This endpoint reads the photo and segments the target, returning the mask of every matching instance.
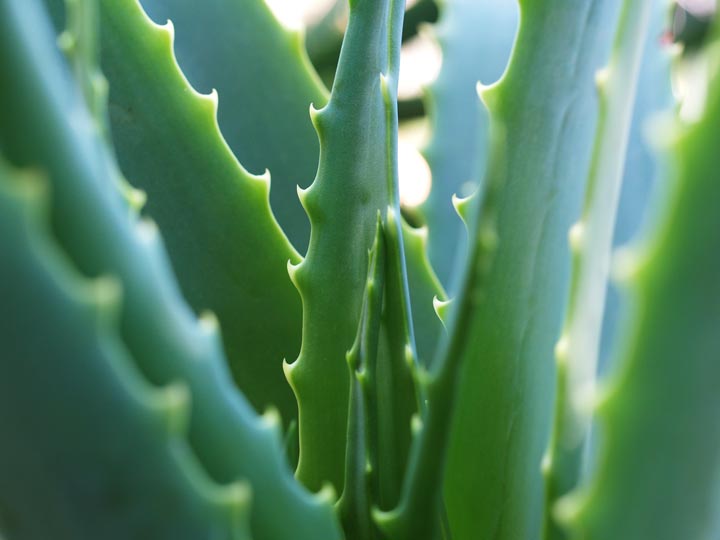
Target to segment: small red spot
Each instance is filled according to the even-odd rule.
[[[662,46],[668,46],[672,45],[675,41],[675,36],[671,30],[665,30],[659,37],[659,44]]]

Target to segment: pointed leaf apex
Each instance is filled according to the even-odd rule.
[[[470,210],[469,210],[472,205],[474,200],[476,199],[477,191],[472,194],[464,198],[458,197],[455,193],[452,197],[452,203],[458,215],[466,226],[467,226],[469,222]]]
[[[570,227],[568,234],[568,241],[572,252],[576,254],[580,253],[583,247],[585,234],[585,227],[582,221],[578,221]]]
[[[396,215],[396,211],[392,205],[388,205],[386,211],[386,217],[388,229],[392,231],[396,224],[397,219]]]
[[[553,460],[550,452],[546,451],[542,458],[541,465],[541,472],[544,478],[549,478],[552,471]]]
[[[307,198],[310,191],[310,187],[306,188],[302,188],[300,185],[296,185],[296,190],[298,198],[306,213],[308,212],[307,203]]]
[[[322,504],[328,504],[333,505],[337,500],[337,493],[335,489],[331,483],[325,482],[322,487],[315,495],[316,500]]]
[[[555,504],[551,511],[553,516],[558,524],[568,527],[575,523],[580,514],[581,506],[581,501],[580,492],[572,492],[570,494],[560,498]]]
[[[424,246],[429,236],[429,229],[427,225],[423,225],[419,227],[415,227],[409,226],[408,231],[409,229],[409,234],[421,241]]]
[[[121,300],[122,294],[122,290],[121,285],[118,280],[111,276],[101,276],[91,282],[91,289],[94,302],[102,309],[106,309],[114,310]]]
[[[168,434],[176,435],[186,433],[189,420],[190,394],[189,390],[185,384],[180,382],[176,382],[156,391],[155,395],[159,407],[162,412],[166,429]]]
[[[380,79],[380,85],[381,93],[385,106],[389,107],[393,100],[393,96],[394,92],[392,86],[394,86],[394,81],[392,81],[392,76],[381,72],[379,75]]]
[[[675,145],[682,136],[684,131],[681,127],[679,130],[677,115],[674,111],[662,111],[652,115],[647,119],[642,127],[643,134],[650,147],[658,151],[666,151]]]
[[[319,137],[322,137],[325,131],[323,124],[323,114],[327,107],[323,107],[318,110],[312,102],[309,107],[309,114],[313,125]]]
[[[201,329],[206,335],[216,335],[219,331],[219,322],[216,315],[212,311],[206,310],[199,315],[198,322]]]
[[[262,174],[253,176],[254,179],[259,181],[265,184],[269,187],[271,183],[271,173],[270,171],[267,167]]]
[[[360,361],[358,351],[358,345],[357,340],[351,348],[346,352],[345,356],[346,362],[350,370],[355,373],[359,369]]]
[[[296,288],[300,291],[299,278],[299,273],[303,263],[303,261],[294,264],[292,260],[287,260],[287,270],[291,281]]]
[[[248,482],[242,481],[237,481],[222,487],[219,496],[220,499],[225,506],[231,509],[236,518],[240,518],[246,515],[249,506],[252,500],[252,489]]]
[[[168,18],[164,25],[158,25],[158,27],[168,35],[171,44],[174,44],[175,38],[175,31],[173,22]]]
[[[495,89],[499,83],[494,83],[490,85],[486,85],[480,81],[477,81],[476,86],[476,91],[479,98],[483,105],[488,111],[492,110],[495,98]]]
[[[287,362],[287,360],[283,358],[283,365],[282,363],[283,372],[288,383],[292,386],[292,382],[293,372],[296,368],[297,360],[291,363]]]
[[[446,325],[448,315],[450,307],[454,299],[443,300],[439,300],[438,296],[433,296],[433,307],[436,314],[444,326]]]
[[[404,349],[404,359],[407,366],[411,370],[415,368],[416,364],[416,355],[414,349],[410,343],[406,343]]]
[[[597,70],[595,74],[595,84],[597,89],[599,93],[605,93],[610,75],[610,68],[607,66]]]
[[[282,424],[280,415],[277,409],[273,406],[270,406],[265,409],[264,413],[260,416],[263,426],[272,431],[276,431],[279,433],[281,430],[281,424]]]
[[[628,284],[635,280],[639,272],[642,265],[642,255],[634,248],[630,247],[626,247],[617,250],[614,255],[611,267],[611,277],[614,282],[620,284]]]
[[[557,342],[554,349],[554,353],[557,365],[559,366],[566,366],[568,361],[569,339],[567,335],[563,334]]]
[[[136,230],[139,240],[147,245],[155,243],[158,238],[158,228],[154,221],[145,218],[140,220],[136,225]]]
[[[69,31],[65,30],[58,36],[57,41],[58,48],[66,55],[72,54],[77,44],[76,40],[73,34]]]
[[[209,93],[202,97],[209,103],[211,110],[216,117],[218,108],[219,100],[217,89],[213,88]]]
[[[422,430],[423,426],[423,422],[419,414],[415,413],[411,418],[411,431],[413,436],[417,436],[420,431]]]
[[[124,196],[130,207],[135,213],[139,214],[147,203],[147,195],[145,191],[133,187],[126,181],[122,181],[120,184],[120,189]]]

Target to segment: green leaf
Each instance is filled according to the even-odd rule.
[[[253,177],[240,166],[220,134],[216,119],[218,94],[201,97],[187,83],[173,58],[173,27],[158,28],[145,15],[136,1],[101,0],[103,69],[110,83],[110,106],[112,130],[120,165],[130,181],[148,193],[147,213],[159,224],[184,293],[197,312],[210,309],[217,315],[223,332],[225,349],[235,381],[259,411],[271,405],[277,407],[287,423],[296,417],[296,403],[282,373],[282,359],[295,357],[300,346],[301,302],[286,272],[287,261],[299,262],[299,255],[293,250],[275,221],[268,204],[269,177]]]
[[[659,156],[653,151],[647,138],[648,122],[660,112],[668,110],[675,105],[671,81],[672,49],[658,38],[667,30],[670,23],[668,6],[666,0],[660,0],[655,7],[648,36],[641,68],[627,152],[627,156],[612,245],[616,248],[632,243],[643,230],[648,228],[649,220],[652,216],[653,207],[652,202],[662,186],[662,164]],[[607,373],[612,367],[613,354],[623,316],[626,311],[627,300],[613,283],[609,281],[603,323],[599,359],[599,371]]]
[[[720,84],[717,43],[707,52],[712,63],[708,97],[703,118],[691,126],[680,126],[680,132],[670,144],[672,181],[664,201],[661,221],[645,246],[626,253],[618,269],[632,296],[632,321],[623,343],[620,370],[606,388],[596,412],[603,436],[599,462],[589,487],[561,503],[557,516],[570,526],[574,538],[622,540],[640,538],[697,540],[717,537],[717,503],[720,490],[720,432],[716,412],[720,405],[716,382],[720,376],[720,280],[720,214],[717,210],[720,193],[716,172],[717,154],[720,143],[717,127],[720,121]]]
[[[176,30],[175,51],[180,66],[194,88],[205,94],[216,89],[220,97],[218,119],[221,131],[232,150],[244,167],[259,175],[268,168],[272,176],[271,205],[280,224],[294,246],[303,254],[306,250],[310,232],[309,222],[296,194],[296,186],[308,187],[317,169],[319,145],[307,112],[311,102],[318,108],[326,104],[328,94],[307,59],[301,31],[287,30],[275,19],[264,0],[142,0],[142,5],[157,23],[162,24],[168,19],[172,21]]]
[[[437,26],[429,28],[442,50],[442,67],[437,79],[426,91],[425,100],[432,126],[432,138],[423,153],[432,171],[432,189],[421,210],[429,228],[429,251],[432,264],[443,284],[451,290],[460,285],[451,281],[460,278],[467,254],[467,237],[465,229],[456,214],[451,201],[453,195],[466,197],[476,190],[487,160],[489,117],[477,98],[476,85],[479,80],[488,85],[497,80],[505,68],[516,32],[518,12],[516,2],[508,0],[497,1],[481,0],[446,0],[441,3],[441,18]]]
[[[48,194],[37,176],[14,171],[0,160],[0,241],[4,252],[0,264],[0,295],[3,299],[0,334],[4,349],[0,370],[0,431],[4,443],[0,447],[0,525],[11,538],[118,539],[150,535],[156,539],[207,538],[249,540],[250,489],[244,482],[221,486],[211,481],[190,450],[185,438],[191,400],[186,386],[178,382],[162,388],[150,387],[138,372],[119,335],[120,287],[111,278],[82,279],[55,246],[45,222]]]
[[[544,539],[561,539],[566,537],[552,517],[551,511],[558,499],[577,486],[581,476],[591,422],[591,417],[586,409],[588,395],[593,393],[596,377],[607,279],[610,267],[613,232],[639,75],[652,12],[652,2],[632,0],[624,3],[613,50],[609,63],[597,76],[600,107],[593,155],[582,214],[579,221],[569,230],[570,246],[573,253],[573,267],[569,301],[562,335],[556,346],[557,386],[553,433],[543,466],[546,479],[546,509]]]
[[[378,357],[385,276],[384,272],[385,252],[381,222],[378,215],[377,231],[369,256],[368,273],[362,310],[355,341],[346,358],[351,376],[348,421],[345,480],[343,492],[336,506],[346,533],[346,540],[368,540],[376,537],[371,512],[374,498],[381,494],[381,488],[372,480],[377,479],[377,465],[382,456],[381,450],[377,445],[378,416],[375,410],[379,394],[376,390],[378,373]]]
[[[466,338],[456,352],[462,356],[456,407],[448,455],[445,499],[453,537],[461,540],[480,538],[510,539],[539,537],[543,511],[543,480],[539,469],[550,431],[554,393],[553,349],[561,326],[569,278],[570,257],[566,241],[567,230],[579,215],[592,146],[596,113],[594,71],[602,63],[611,43],[618,3],[588,0],[582,2],[525,0],[520,4],[521,20],[518,38],[507,72],[497,84],[481,92],[492,118],[503,131],[491,153],[486,181],[502,185],[497,208],[498,251],[483,294],[473,299],[472,309],[464,310],[449,332]]]
[[[416,359],[400,221],[391,217],[399,215],[397,188],[397,124],[396,91],[403,1],[354,0],[350,6],[350,19],[330,100],[326,108],[311,113],[321,142],[320,164],[315,183],[301,193],[301,199],[313,225],[307,259],[289,270],[303,300],[303,341],[298,361],[287,367],[288,376],[298,399],[300,423],[300,455],[297,477],[315,491],[328,481],[340,492],[343,485],[350,380],[344,358],[353,342],[358,327],[367,273],[367,252],[375,237],[377,212],[392,230],[387,237],[389,278],[385,288],[394,296],[387,302],[400,312],[389,314],[388,323],[395,329],[388,332],[387,360],[379,363],[395,373],[406,372],[404,378],[395,378],[392,402],[383,404],[386,419],[396,411],[395,400],[413,399],[406,383],[411,383],[405,362],[407,348]],[[404,425],[395,425],[395,432],[404,429],[409,446],[409,421]],[[392,468],[383,474],[398,475]]]
[[[255,540],[283,537],[337,539],[341,535],[330,506],[303,490],[293,479],[285,461],[279,435],[279,424],[270,414],[260,420],[230,380],[213,316],[206,315],[199,322],[181,297],[158,234],[151,223],[138,221],[131,215],[117,190],[107,188],[117,170],[85,107],[55,44],[52,28],[36,0],[10,0],[0,4],[0,74],[12,74],[14,85],[0,85],[0,149],[14,165],[42,169],[47,173],[51,187],[51,219],[53,232],[63,249],[84,276],[116,275],[125,296],[119,316],[122,339],[143,375],[155,385],[163,386],[178,382],[187,385],[192,405],[188,437],[193,452],[212,479],[222,485],[246,479],[252,488],[251,529]],[[124,8],[141,17],[138,4],[124,3]],[[277,506],[283,507],[283,519],[277,519]]]
[[[445,332],[440,318],[435,309],[435,301],[447,302],[447,296],[431,266],[428,256],[428,231],[427,227],[416,229],[408,225],[403,219],[402,224],[404,248],[407,264],[407,270],[414,327],[418,359],[421,364],[426,366],[430,364],[436,352],[437,347]]]
[[[475,303],[487,293],[485,289],[496,251],[496,213],[502,178],[498,175],[493,175],[481,194],[472,199],[475,209],[471,222],[471,259],[475,262],[466,268],[457,302],[450,314],[449,325],[456,330],[442,343],[435,360],[428,368],[418,367],[416,373],[419,389],[425,406],[421,408],[422,417],[414,418],[412,447],[399,501],[391,511],[375,508],[374,518],[378,526],[388,537],[398,540],[408,540],[416,538],[451,538],[454,534],[450,531],[445,508],[442,502],[442,485],[454,404],[463,346],[467,338],[464,327],[456,322],[462,322],[475,307]],[[499,145],[503,135],[502,128],[496,124],[493,142]]]

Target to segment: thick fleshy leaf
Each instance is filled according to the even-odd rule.
[[[577,486],[581,478],[591,426],[591,416],[587,410],[587,400],[594,393],[606,288],[610,267],[613,233],[623,175],[637,86],[653,8],[651,0],[631,0],[624,3],[609,64],[598,74],[597,81],[600,103],[598,124],[582,214],[569,233],[570,246],[573,256],[573,265],[569,300],[562,334],[556,346],[557,386],[553,432],[543,465],[546,481],[545,524],[544,539],[562,539],[566,536],[551,514],[558,499]],[[656,2],[657,8],[665,8],[660,2]]]
[[[313,490],[328,481],[340,492],[343,485],[350,380],[344,356],[353,344],[360,318],[368,267],[367,255],[376,233],[378,213],[390,232],[386,235],[388,279],[385,286],[389,307],[384,316],[387,331],[385,359],[379,365],[394,377],[377,377],[380,383],[390,382],[385,399],[377,401],[384,411],[377,426],[392,422],[392,437],[405,432],[405,444],[391,446],[391,454],[406,451],[409,441],[409,415],[404,425],[397,425],[391,420],[398,408],[397,401],[415,401],[406,356],[416,359],[397,193],[397,114],[396,93],[403,0],[354,0],[350,5],[350,18],[330,101],[326,107],[312,113],[321,144],[320,166],[315,182],[301,193],[301,199],[313,226],[307,258],[289,270],[303,300],[303,340],[299,358],[287,367],[288,377],[299,401],[300,456],[297,477]],[[398,467],[392,466],[378,475],[398,476]]]
[[[300,345],[301,303],[285,269],[288,261],[296,262],[300,260],[275,221],[268,203],[269,177],[252,177],[238,163],[219,132],[216,119],[218,95],[201,96],[188,85],[173,56],[173,27],[160,28],[150,21],[135,0],[100,1],[102,38],[102,66],[110,85],[111,128],[120,166],[132,184],[146,191],[148,198],[146,212],[157,222],[163,234],[184,294],[197,312],[212,310],[220,322],[229,364],[236,382],[259,411],[269,406],[277,407],[286,423],[296,418],[296,404],[282,372],[282,359],[295,357]]]
[[[594,79],[595,71],[606,62],[618,13],[617,0],[554,1],[523,0],[520,4],[521,20],[518,38],[508,69],[499,83],[481,92],[499,137],[491,151],[486,181],[502,183],[497,210],[497,254],[483,294],[448,330],[465,338],[457,353],[463,356],[448,462],[445,496],[453,537],[461,540],[491,537],[498,539],[536,538],[540,535],[544,503],[541,461],[549,438],[555,389],[553,351],[561,326],[569,281],[570,255],[566,240],[570,225],[579,217],[593,143],[597,110]]]
[[[12,75],[13,85],[0,85],[0,149],[14,165],[41,169],[47,174],[52,194],[50,212],[53,232],[65,253],[85,276],[116,275],[123,291],[123,304],[118,316],[122,340],[144,376],[153,384],[164,386],[178,381],[188,388],[191,404],[188,439],[201,464],[213,480],[223,485],[246,479],[252,488],[251,530],[254,539],[270,539],[291,535],[296,538],[340,538],[340,530],[329,505],[306,492],[294,481],[286,463],[280,441],[278,424],[270,416],[259,419],[232,383],[224,360],[214,318],[206,316],[199,323],[181,296],[154,225],[134,219],[118,190],[108,188],[116,179],[117,168],[113,162],[56,47],[54,34],[37,0],[12,0],[0,3],[0,73]],[[116,7],[130,11],[127,16],[143,16],[136,2],[124,2]],[[283,520],[277,520],[276,505],[283,507]]]
[[[499,79],[506,65],[517,29],[518,10],[516,0],[444,0],[441,4],[441,19],[437,26],[430,29],[442,51],[442,67],[437,79],[427,90],[425,98],[432,125],[432,138],[424,153],[432,172],[432,189],[421,210],[429,228],[429,254],[433,266],[443,284],[453,293],[453,278],[459,279],[467,254],[467,234],[453,207],[452,196],[467,197],[478,189],[489,151],[488,114],[477,98],[476,87],[478,80],[487,85]]]
[[[587,488],[562,502],[557,516],[571,528],[571,537],[588,540],[614,538],[621,540],[642,538],[699,540],[718,537],[717,503],[720,490],[720,430],[716,412],[720,404],[717,382],[720,377],[720,279],[720,212],[720,185],[717,180],[717,154],[719,146],[720,99],[719,52],[716,44],[709,50],[711,79],[703,118],[692,125],[667,125],[669,141],[665,141],[672,162],[671,173],[655,231],[643,246],[628,250],[619,262],[618,272],[632,297],[631,323],[622,344],[620,365],[605,390],[596,411],[603,439],[598,466]]]
[[[319,145],[307,110],[312,102],[319,109],[327,102],[327,92],[307,59],[301,31],[285,29],[275,18],[264,0],[140,0],[150,17],[160,25],[171,19],[176,32],[174,47],[180,67],[194,88],[205,94],[216,89],[220,97],[218,116],[220,128],[231,149],[246,169],[259,175],[268,168],[272,177],[271,204],[274,213],[289,239],[301,253],[305,252],[309,238],[309,222],[296,194],[296,186],[306,187],[311,183],[317,168]]]
[[[113,279],[84,280],[72,267],[55,244],[46,221],[48,203],[46,186],[37,173],[19,173],[0,160],[0,245],[4,246],[0,267],[0,338],[4,346],[0,370],[0,504],[3,534],[15,539],[52,538],[62,540],[126,539],[148,534],[160,540],[207,538],[249,540],[250,489],[244,483],[222,487],[211,481],[188,448],[186,433],[191,397],[182,382],[161,388],[151,388],[138,372],[119,334],[120,288]]]

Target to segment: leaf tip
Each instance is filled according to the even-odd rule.
[[[453,299],[441,300],[437,295],[433,297],[433,307],[436,314],[439,319],[444,326],[446,325],[448,313],[451,305],[452,305]]]

